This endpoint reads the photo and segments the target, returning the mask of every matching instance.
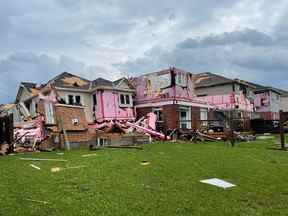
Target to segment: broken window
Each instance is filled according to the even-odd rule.
[[[157,122],[163,122],[163,115],[162,108],[154,108],[153,111],[157,118]]]
[[[81,105],[81,96],[80,95],[76,95],[75,98],[75,104],[77,105]]]
[[[93,106],[96,106],[97,104],[97,94],[95,94],[97,93],[93,94]]]
[[[72,95],[68,95],[68,103],[69,105],[73,105],[74,103],[74,96]]]

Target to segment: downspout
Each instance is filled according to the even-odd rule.
[[[103,90],[100,91],[101,97],[100,96],[101,102],[101,110],[103,121],[105,119],[104,108],[103,95]]]
[[[171,79],[171,85],[173,89],[173,104],[175,104],[176,100],[176,76],[174,68],[172,68],[170,69]]]

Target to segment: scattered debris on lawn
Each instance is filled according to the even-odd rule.
[[[213,178],[211,179],[202,180],[199,182],[203,183],[208,184],[219,187],[225,189],[237,186],[226,181],[216,178]]]
[[[25,199],[25,200],[33,202],[41,203],[46,205],[47,204],[49,203],[47,201],[43,201],[30,199]]]
[[[237,141],[247,142],[254,141],[256,140],[256,136],[248,133],[244,133],[236,132],[234,130],[234,135]]]
[[[38,158],[20,158],[20,160],[33,161],[52,161],[63,162],[67,162],[67,160],[59,159],[52,159]]]
[[[60,152],[55,154],[59,155],[64,155],[64,153],[62,152]]]
[[[274,139],[274,136],[271,136],[271,134],[262,134],[264,135],[257,136],[257,139],[263,140],[270,139]]]
[[[142,160],[141,165],[146,166],[146,165],[150,165],[150,162],[148,161],[143,161]]]
[[[30,166],[38,170],[41,170],[41,168],[33,164],[30,164]]]
[[[108,146],[108,148],[124,149],[132,149],[143,150],[143,147],[137,146]]]
[[[82,157],[88,157],[97,156],[96,152],[95,154],[90,154],[82,155]]]
[[[216,136],[200,132],[199,130],[184,129],[180,129],[177,131],[179,139],[181,140],[197,142],[198,141],[217,141],[222,140],[222,137],[220,136]]]
[[[0,155],[4,155],[8,154],[9,146],[8,144],[4,144],[0,146],[1,147],[0,151]]]
[[[67,168],[55,167],[51,168],[51,172],[58,172],[68,169],[77,169],[87,167],[85,166],[77,166],[75,167],[65,167]]]

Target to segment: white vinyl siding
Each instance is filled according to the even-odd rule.
[[[55,124],[54,116],[53,105],[52,103],[44,103],[45,113],[46,124]]]

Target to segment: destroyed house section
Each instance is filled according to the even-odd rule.
[[[184,99],[189,100],[193,99],[194,95],[193,84],[193,74],[176,69],[170,69],[145,75],[135,78],[136,82],[136,102],[137,104],[146,102],[176,99]]]
[[[93,112],[96,122],[99,122],[113,120],[134,120],[135,118],[133,103],[133,94],[129,92],[125,92],[113,90],[97,90],[93,95]]]

